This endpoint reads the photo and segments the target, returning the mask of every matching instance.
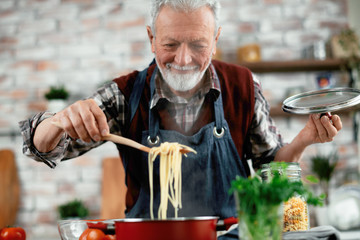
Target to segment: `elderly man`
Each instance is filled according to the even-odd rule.
[[[216,53],[216,46],[221,30],[218,23],[219,3],[215,0],[157,0],[152,2],[152,24],[146,28],[155,59],[148,68],[140,72],[136,71],[116,79],[111,83],[98,90],[92,97],[75,103],[54,115],[50,113],[40,113],[28,120],[20,123],[24,137],[24,153],[53,167],[63,160],[75,157],[102,144],[101,138],[110,132],[127,137],[151,147],[163,142],[178,142],[196,149],[197,154],[191,154],[183,160],[182,170],[183,187],[182,196],[183,208],[179,210],[179,216],[193,216],[210,215],[224,218],[236,215],[234,200],[228,193],[231,181],[238,175],[246,177],[249,173],[248,159],[251,159],[255,168],[261,164],[273,161],[299,161],[304,149],[311,144],[331,141],[342,127],[341,119],[335,114],[331,121],[325,116],[321,117],[317,114],[311,115],[306,125],[291,143],[285,145],[269,114],[269,107],[261,92],[259,83],[247,68],[210,59]],[[146,155],[140,151],[117,145],[126,169],[127,197],[127,217],[149,217],[149,185]],[[159,182],[154,177],[155,201],[159,201]],[[52,125],[50,121],[59,121],[65,130]],[[155,177],[159,171],[155,169]]]

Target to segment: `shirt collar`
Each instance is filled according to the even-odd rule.
[[[186,99],[178,96],[171,92],[167,84],[163,80],[159,70],[155,74],[155,92],[151,100],[150,107],[151,109],[157,105],[162,98],[170,102],[181,104],[181,103],[185,104],[196,99],[204,97],[207,93],[214,92],[216,99],[220,95],[221,91],[220,86],[220,82],[217,76],[214,66],[211,63],[205,73],[205,80],[202,87],[194,95],[191,99]]]

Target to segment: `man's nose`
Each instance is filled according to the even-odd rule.
[[[191,52],[189,48],[186,44],[181,44],[178,48],[176,53],[175,60],[176,64],[178,64],[180,66],[185,66],[191,63],[192,59],[191,54]]]

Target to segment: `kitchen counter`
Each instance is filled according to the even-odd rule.
[[[358,231],[344,231],[340,232],[340,234],[341,240],[360,240],[360,230],[356,230]]]

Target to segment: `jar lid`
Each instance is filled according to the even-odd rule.
[[[261,167],[261,176],[262,180],[267,181],[269,178],[269,176],[272,176],[275,170],[276,171],[281,175],[284,174],[283,170],[285,170],[285,173],[287,177],[291,180],[299,180],[301,176],[301,171],[300,164],[297,162],[282,162],[281,164],[273,166],[274,168],[273,167],[272,169],[270,164],[262,164]],[[286,164],[286,169],[283,169],[281,165]]]
[[[289,162],[288,164],[287,162],[287,166],[286,170],[290,171],[293,170],[301,170],[300,165],[298,162]]]

